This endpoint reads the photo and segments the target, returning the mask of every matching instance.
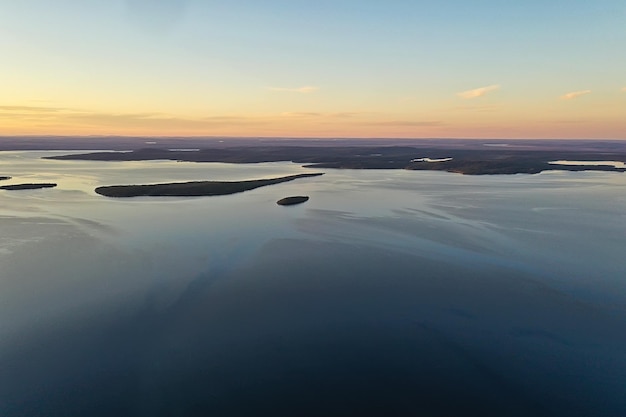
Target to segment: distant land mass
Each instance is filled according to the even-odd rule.
[[[55,183],[26,183],[22,184],[14,184],[10,185],[0,186],[0,190],[28,190],[48,188],[52,188],[58,185]]]
[[[144,196],[159,197],[166,196],[187,197],[210,196],[233,194],[266,186],[290,181],[302,178],[313,177],[323,175],[323,173],[306,173],[268,179],[262,179],[242,181],[198,181],[175,183],[167,183],[143,185],[125,185],[105,186],[96,188],[95,192],[101,195],[109,197],[135,197]]]
[[[574,150],[582,152],[609,152],[626,154],[626,140],[573,139],[470,139],[436,138],[403,139],[395,138],[299,138],[277,137],[223,137],[219,136],[203,137],[104,136],[53,136],[34,135],[30,136],[0,136],[0,151],[9,150],[112,150],[123,151],[136,150],[148,147],[163,149],[193,149],[282,146],[329,147],[366,146],[364,147],[407,146],[425,149],[467,149],[482,150],[494,148],[506,148],[510,150]]]
[[[11,178],[10,176],[0,176],[0,181],[12,179]]]
[[[522,144],[494,142],[468,145],[444,141],[441,146],[416,146],[286,146],[280,145],[260,146],[256,145],[186,149],[166,149],[151,147],[121,152],[96,152],[47,157],[51,159],[68,160],[123,161],[166,160],[197,162],[251,163],[291,161],[312,168],[433,170],[473,175],[504,174],[535,174],[546,170],[589,171],[602,171],[625,172],[626,168],[609,164],[590,165],[586,164],[555,165],[551,162],[558,160],[583,161],[626,161],[626,143],[606,145],[601,143],[595,149],[591,145],[578,147],[569,142],[567,146],[557,147],[552,141],[549,145],[538,143],[533,146],[526,141]]]

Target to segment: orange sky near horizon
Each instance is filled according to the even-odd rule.
[[[140,113],[109,113],[101,111],[77,110],[64,107],[19,105],[15,106],[0,106],[1,135],[112,135],[183,136],[292,137],[435,138],[523,138],[626,139],[626,117],[621,117],[620,111],[590,111],[584,105],[574,109],[564,108],[568,103],[551,103],[551,107],[538,114],[530,110],[511,110],[502,102],[492,105],[485,101],[474,103],[460,103],[457,109],[423,110],[424,118],[411,113],[388,113],[372,111],[322,112],[285,112],[273,114],[231,114],[216,116],[176,115],[158,112]]]

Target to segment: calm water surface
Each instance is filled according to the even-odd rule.
[[[325,175],[220,197],[108,199],[92,192],[96,186],[194,180],[240,180],[312,172],[292,163],[236,165],[163,161],[127,162],[56,161],[39,159],[59,152],[0,152],[0,174],[14,177],[2,183],[57,182],[57,189],[0,192],[0,416],[340,416],[355,415],[416,416],[625,416],[626,407],[626,174],[550,171],[539,175],[469,176],[437,172],[324,170]],[[283,196],[306,194],[312,198],[301,206],[281,207],[274,203]]]

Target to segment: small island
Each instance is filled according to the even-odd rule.
[[[141,196],[160,197],[192,197],[225,195],[237,193],[254,189],[261,187],[280,183],[302,178],[313,177],[323,175],[323,173],[305,173],[276,178],[229,182],[225,181],[199,181],[176,183],[148,184],[149,185],[120,185],[99,187],[95,189],[95,193],[109,197],[137,197]]]
[[[278,205],[285,206],[301,204],[309,200],[309,196],[289,196],[291,197],[286,197],[279,200],[277,202]]]
[[[28,190],[48,188],[52,188],[58,185],[55,183],[26,183],[22,184],[16,184],[10,185],[0,186],[0,190]]]
[[[0,181],[4,180],[8,180],[12,178],[9,176],[0,176]]]

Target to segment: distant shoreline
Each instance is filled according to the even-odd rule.
[[[550,161],[561,160],[588,161],[608,160],[617,161],[626,161],[626,142],[623,150],[589,149],[575,149],[568,147],[561,149],[528,149],[521,147],[492,146],[479,148],[451,147],[373,146],[251,146],[208,148],[196,150],[180,150],[149,148],[120,152],[95,152],[46,157],[44,159],[63,160],[122,161],[168,160],[194,162],[253,163],[291,161],[308,168],[365,169],[394,169],[444,171],[469,175],[536,174],[548,170],[625,172],[626,168],[608,165],[555,165]]]
[[[63,136],[23,135],[21,136],[0,136],[0,151],[36,150],[47,151],[53,150],[57,151],[136,150],[148,147],[164,149],[188,149],[283,146],[332,147],[358,146],[362,147],[403,146],[422,148],[453,149],[473,149],[480,150],[485,148],[511,150],[563,150],[574,149],[595,152],[617,152],[626,153],[626,138],[616,139],[526,139],[478,138],[332,138],[253,137],[197,136],[186,137],[164,136],[157,137],[151,136]]]

